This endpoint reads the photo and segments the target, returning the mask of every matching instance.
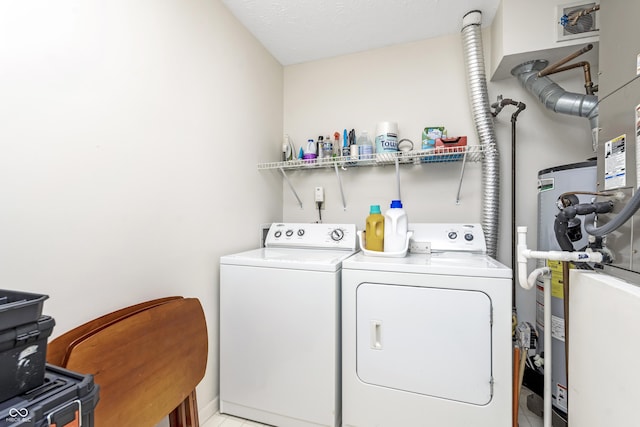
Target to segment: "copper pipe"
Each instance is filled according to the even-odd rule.
[[[586,93],[589,95],[593,95],[597,90],[597,86],[594,86],[591,78],[590,65],[588,61],[583,61],[564,66],[561,66],[573,59],[589,51],[594,47],[590,44],[553,64],[546,67],[538,73],[538,77],[543,77],[548,75],[582,67],[584,72],[585,86]]]
[[[560,60],[553,64],[549,65],[542,70],[538,73],[538,77],[543,77],[554,72],[555,69],[568,62],[589,51],[592,50],[593,46],[592,44],[588,44],[588,45],[577,51]]]
[[[565,363],[566,383],[567,389],[569,384],[569,373],[568,369],[569,363],[568,364],[569,356],[569,300],[570,296],[569,277],[569,270],[570,266],[569,262],[563,262],[562,265],[563,298],[564,314],[564,330],[565,338],[564,342],[565,352]]]
[[[519,384],[520,355],[521,349],[517,345],[513,350],[513,367],[512,386],[513,390],[512,395],[512,427],[518,427],[518,422],[519,400],[520,395]]]
[[[613,197],[617,196],[615,192],[591,191],[572,191],[566,192],[561,194],[557,199],[563,201],[563,206],[566,207],[571,205],[571,203],[568,199],[568,196],[575,195],[588,195],[604,197]]]
[[[576,68],[582,67],[585,65],[588,67],[590,67],[588,62],[584,61],[580,61],[582,62],[575,63],[561,67],[558,67],[545,73],[545,75],[548,75],[557,73],[565,71]]]
[[[585,89],[587,94],[592,95],[596,92],[598,91],[598,86],[593,84],[591,77],[590,66],[589,62],[583,60],[582,65],[584,73],[585,85]]]
[[[572,26],[576,25],[579,18],[586,15],[596,11],[600,9],[600,5],[596,5],[590,9],[584,9],[577,12],[573,14],[569,17],[567,18],[571,21],[567,24]]]
[[[597,86],[594,85],[591,79],[590,63],[586,61],[582,61],[577,63],[576,63],[562,67],[559,67],[547,73],[548,74],[553,74],[573,69],[582,67],[584,72],[585,85],[586,93],[592,96],[597,90]]]

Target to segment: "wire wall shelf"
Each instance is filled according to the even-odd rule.
[[[400,165],[420,165],[428,163],[438,163],[461,162],[461,171],[455,203],[459,204],[465,165],[468,162],[480,162],[483,158],[483,150],[481,145],[474,145],[463,147],[440,147],[430,150],[371,154],[369,158],[333,157],[308,160],[295,160],[276,162],[258,163],[258,170],[279,170],[296,199],[300,207],[303,208],[303,204],[285,170],[309,170],[331,168],[335,170],[343,206],[346,211],[347,206],[340,171],[352,167],[395,165],[398,189],[398,195],[400,186],[399,173]]]
[[[391,153],[382,153],[372,154],[370,158],[333,157],[307,160],[298,159],[287,161],[258,163],[258,170],[276,169],[285,170],[296,170],[315,169],[341,167],[351,167],[374,166],[395,165],[396,161],[400,164],[414,164],[418,165],[428,163],[439,163],[463,161],[470,162],[480,162],[483,158],[483,153],[482,146],[478,145],[473,145],[464,147],[449,147],[439,148],[432,150],[426,150]]]

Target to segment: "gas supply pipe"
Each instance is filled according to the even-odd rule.
[[[543,423],[544,427],[552,427],[552,357],[552,335],[550,330],[551,320],[551,270],[547,267],[543,267],[533,270],[531,274],[527,277],[527,259],[542,259],[558,261],[590,262],[601,263],[603,259],[602,253],[589,251],[585,252],[545,251],[533,251],[527,248],[526,240],[527,226],[519,226],[517,230],[518,234],[517,254],[518,264],[518,278],[521,287],[528,290],[533,288],[538,277],[542,275],[544,288],[544,327],[548,328],[544,336],[545,362],[550,362],[544,364],[544,398]]]

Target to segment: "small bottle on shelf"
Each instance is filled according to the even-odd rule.
[[[323,148],[324,154],[323,153],[323,158],[327,160],[333,157],[333,144],[330,138],[330,136],[327,136],[324,140]]]
[[[358,137],[356,141],[359,148],[359,155],[360,159],[372,159],[374,156],[374,149],[373,144],[369,136],[367,131],[362,131]]]

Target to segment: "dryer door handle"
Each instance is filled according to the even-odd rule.
[[[370,320],[370,345],[372,349],[377,350],[383,350],[382,341],[382,321],[378,320]]]

